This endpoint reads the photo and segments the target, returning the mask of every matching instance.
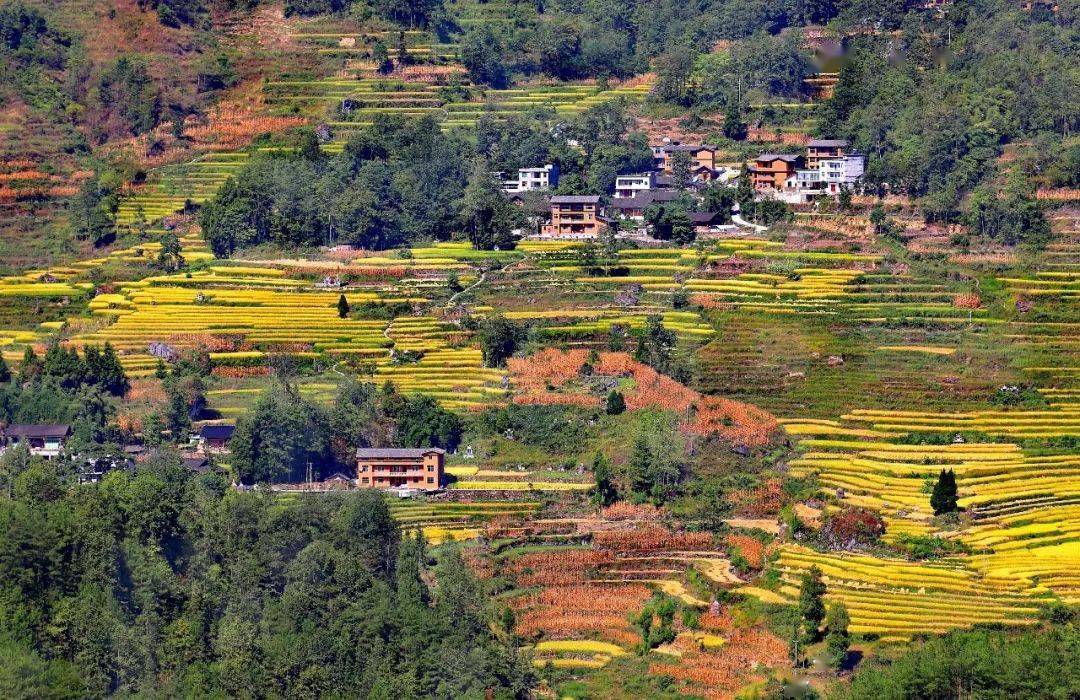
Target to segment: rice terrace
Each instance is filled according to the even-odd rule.
[[[1080,102],[1080,7],[1073,1],[953,0],[589,0],[0,0],[0,624],[0,695],[6,697],[943,699],[1080,697]]]

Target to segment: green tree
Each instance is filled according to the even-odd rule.
[[[394,67],[389,55],[388,49],[386,45],[382,40],[377,40],[372,48],[372,60],[375,64],[377,72],[385,75],[391,73]]]
[[[344,319],[348,318],[351,310],[350,305],[345,295],[341,294],[339,297],[337,304],[337,310],[339,318]]]
[[[800,585],[799,604],[798,604],[800,615],[803,621],[806,636],[809,641],[816,641],[819,637],[819,631],[826,614],[824,599],[826,589],[821,570],[815,565],[802,575]]]
[[[942,469],[934,486],[931,496],[930,503],[935,515],[957,511],[958,489],[955,474],[952,469]]]
[[[747,138],[748,130],[747,124],[743,121],[739,104],[734,100],[729,99],[725,112],[725,117],[722,127],[722,131],[725,137],[737,141],[742,141]]]
[[[506,250],[514,248],[516,241],[513,231],[520,223],[520,214],[517,209],[502,193],[486,162],[477,161],[464,193],[461,208],[461,215],[464,227],[468,233],[470,241],[477,250],[501,249]]]
[[[660,101],[673,103],[685,106],[689,106],[694,100],[694,88],[692,79],[695,54],[691,48],[682,46],[660,56],[656,60],[656,70],[657,78],[652,94]]]
[[[12,377],[11,370],[2,356],[0,356],[0,383],[6,383],[10,381]]]
[[[608,415],[621,415],[626,409],[626,403],[623,394],[614,389],[609,392],[606,400],[605,411]]]
[[[191,429],[190,402],[187,394],[182,387],[180,378],[172,376],[163,382],[163,387],[166,397],[166,402],[162,409],[162,420],[164,429],[169,432],[174,443],[179,443],[186,440]]]
[[[501,367],[505,365],[507,359],[513,355],[524,335],[522,328],[504,317],[496,315],[487,319],[481,324],[479,333],[482,355],[485,366],[490,367]]]
[[[485,24],[472,27],[461,40],[461,62],[469,72],[470,79],[477,84],[485,84],[497,89],[501,89],[507,87],[507,79],[503,47],[490,26]]]
[[[397,41],[396,52],[399,65],[409,65],[412,61],[408,49],[404,30],[400,30],[398,34]]]
[[[31,463],[31,456],[26,440],[20,440],[18,444],[0,454],[0,480],[9,498],[12,496],[12,489],[17,478],[28,469]]]
[[[847,657],[850,644],[850,635],[849,631],[850,617],[844,604],[839,602],[830,606],[825,621],[827,630],[825,639],[827,655],[834,669],[838,670],[842,669]]]
[[[663,318],[658,315],[650,315],[646,320],[646,324],[639,337],[638,342],[634,355],[634,359],[644,363],[663,373],[669,373],[673,370],[674,356],[678,341],[676,334],[668,329],[663,324]]]
[[[609,461],[604,454],[598,452],[594,458],[592,466],[592,470],[595,484],[592,499],[593,503],[601,507],[609,506],[617,500],[618,494],[613,479],[612,469]]]
[[[187,265],[181,253],[181,244],[179,239],[175,233],[167,232],[160,239],[160,247],[156,263],[161,268],[168,272],[175,272],[182,269]]]
[[[838,206],[840,210],[847,212],[852,210],[853,200],[851,189],[845,185],[841,185],[838,197]]]
[[[233,467],[241,480],[247,483],[274,483],[284,481],[301,481],[305,477],[308,465],[320,470],[330,457],[326,418],[321,408],[304,400],[295,388],[277,380],[256,402],[252,410],[239,419],[230,445]]]
[[[691,187],[693,175],[692,171],[693,159],[690,152],[685,150],[676,150],[671,157],[671,175],[673,186],[680,191],[686,191]]]

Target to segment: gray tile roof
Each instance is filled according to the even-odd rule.
[[[585,195],[581,196],[563,195],[559,195],[555,196],[552,196],[550,200],[552,204],[597,204],[600,200],[599,195]]]
[[[703,150],[715,151],[717,150],[715,146],[700,144],[670,144],[664,146],[662,150],[669,152],[676,152],[680,151],[695,152]]]
[[[5,435],[11,437],[43,438],[54,437],[65,437],[69,435],[71,431],[70,425],[64,424],[11,424],[0,432]]]
[[[785,154],[763,153],[756,158],[757,161],[766,161],[783,160],[787,162],[793,162],[801,158],[801,156],[796,154]]]
[[[414,459],[421,458],[425,455],[430,453],[445,454],[445,450],[435,447],[429,447],[427,448],[357,448],[356,455],[358,459]]]
[[[644,208],[654,203],[661,202],[668,202],[678,200],[681,193],[675,191],[659,190],[647,190],[637,194],[630,198],[626,198],[614,199],[609,206],[614,209],[629,210]]]
[[[832,147],[846,147],[850,144],[847,140],[841,139],[814,139],[809,142],[808,147],[823,147],[827,148]]]

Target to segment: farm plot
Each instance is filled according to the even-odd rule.
[[[385,321],[340,319],[336,310],[338,293],[303,289],[306,283],[281,277],[281,271],[270,268],[220,268],[191,274],[150,278],[121,285],[117,294],[101,295],[91,303],[91,313],[115,319],[113,323],[94,332],[73,336],[73,344],[111,342],[121,353],[121,361],[132,376],[150,375],[159,358],[150,352],[151,343],[162,343],[176,350],[210,344],[214,364],[263,364],[268,353],[284,352],[297,357],[314,357],[318,354],[386,357],[390,342],[384,335]],[[380,293],[358,291],[347,294],[351,303],[386,299]]]
[[[1080,598],[1080,579],[1074,571],[1080,537],[1080,455],[1053,449],[1024,450],[1015,442],[971,442],[961,439],[945,444],[903,444],[892,440],[914,433],[979,434],[1018,440],[1051,439],[1075,436],[1080,430],[1073,410],[940,412],[855,410],[838,421],[795,419],[782,421],[787,432],[802,438],[798,444],[803,453],[790,464],[792,476],[815,476],[820,486],[834,491],[844,503],[876,510],[886,516],[886,541],[894,541],[905,535],[937,535],[961,542],[968,552],[937,563],[901,561],[843,554],[822,554],[794,545],[784,545],[780,563],[784,583],[779,593],[789,597],[797,592],[798,575],[816,563],[826,574],[831,595],[849,605],[855,629],[899,641],[921,631],[940,632],[981,622],[1028,623],[1036,620],[1039,608],[1056,598],[1070,603]],[[973,523],[955,530],[938,530],[931,518],[928,496],[939,471],[948,468],[956,474],[960,505]]]
[[[960,505],[976,512],[993,510],[998,503],[1043,496],[1066,501],[1080,497],[1080,457],[1068,454],[1028,455],[1012,443],[979,443],[944,445],[901,445],[885,442],[814,438],[801,440],[798,447],[809,450],[791,463],[792,474],[803,476],[815,473],[822,485],[843,491],[845,502],[923,521],[929,517],[928,487],[941,469],[951,469],[956,473],[960,490]]]
[[[827,600],[844,602],[852,616],[851,632],[880,635],[885,641],[905,641],[918,634],[939,633],[980,623],[994,622],[1015,625],[1035,624],[1041,606],[1050,600],[1015,580],[988,579],[965,567],[954,563],[916,563],[903,560],[851,554],[823,554],[798,545],[784,545],[778,563],[781,576],[780,596],[791,602],[797,600],[800,576],[815,565],[821,570],[828,589]],[[748,588],[746,593],[759,596],[758,589]]]
[[[420,531],[431,544],[471,539],[479,535],[485,524],[496,519],[527,516],[537,511],[538,505],[535,501],[462,502],[407,501],[390,501],[390,513],[403,531],[410,532]]]
[[[185,164],[166,166],[154,171],[149,182],[121,201],[116,217],[118,227],[132,229],[140,221],[152,222],[182,210],[187,202],[201,204],[212,198],[227,180],[247,163],[249,156],[243,152],[223,152],[207,154]]]
[[[609,523],[593,534],[591,547],[569,546],[519,547],[486,558],[485,574],[511,577],[518,592],[506,600],[516,612],[515,630],[531,643],[536,666],[585,671],[601,668],[639,645],[640,633],[630,621],[656,591],[663,591],[682,600],[687,607],[708,607],[707,593],[691,594],[681,580],[690,567],[705,573],[725,562],[709,533],[677,533],[655,526],[624,526],[612,531]],[[687,692],[725,698],[784,662],[784,643],[764,629],[735,624],[729,611],[702,613],[697,631],[686,630],[677,620],[677,641],[665,648],[667,653],[650,656],[651,672],[668,674]]]
[[[540,108],[551,110],[560,115],[571,115],[613,100],[641,101],[648,91],[648,85],[620,86],[606,90],[587,84],[565,84],[478,91],[473,98],[461,101],[447,96],[447,92],[440,86],[428,83],[378,77],[353,79],[334,77],[312,80],[291,80],[269,81],[266,86],[266,101],[271,104],[296,105],[309,109],[339,107],[348,115],[348,120],[328,122],[332,129],[341,134],[369,125],[376,116],[387,114],[411,117],[433,116],[445,127],[472,127],[483,113],[503,117]]]

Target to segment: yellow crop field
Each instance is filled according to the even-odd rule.
[[[1045,410],[996,410],[957,412],[859,409],[834,420],[793,418],[780,420],[786,431],[798,439],[799,456],[789,464],[794,476],[814,476],[820,485],[848,504],[872,509],[885,515],[885,541],[895,543],[905,536],[940,536],[963,544],[967,553],[936,561],[918,562],[842,553],[823,554],[795,544],[783,545],[778,565],[783,583],[777,592],[748,587],[747,593],[763,598],[773,593],[789,599],[797,594],[799,576],[815,564],[823,571],[831,598],[844,601],[852,615],[852,630],[876,634],[895,642],[924,631],[940,632],[985,621],[1021,625],[1035,622],[1040,607],[1055,599],[1070,603],[1080,599],[1080,579],[1075,565],[1080,553],[1080,456],[1066,450],[1028,452],[1007,439],[1080,433],[1080,417],[1073,408]],[[960,507],[965,509],[973,522],[958,529],[938,530],[929,506],[929,490],[939,470],[948,468],[956,474]],[[966,431],[984,433],[1004,440],[1000,442],[965,442],[961,437],[943,444],[905,444],[896,440],[915,432],[959,433]]]

